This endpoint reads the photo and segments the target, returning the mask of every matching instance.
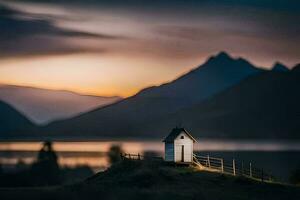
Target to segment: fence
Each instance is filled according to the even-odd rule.
[[[209,155],[205,156],[201,156],[196,154],[193,154],[193,163],[195,164],[202,169],[205,170],[221,173],[228,174],[235,176],[243,176],[254,179],[264,181],[273,181],[274,178],[272,177],[270,173],[262,169],[257,168],[253,166],[251,162],[247,164],[246,164],[242,162],[238,162],[234,159],[230,160],[225,160],[222,158],[218,158],[209,156]],[[124,159],[137,160],[155,160],[162,161],[163,159],[162,157],[156,156],[147,156],[139,154],[138,154],[121,153],[120,155],[121,159],[126,160]]]
[[[163,160],[163,158],[158,156],[147,156],[139,154],[133,154],[125,153],[121,153],[120,155],[121,159],[125,160],[123,159],[139,160]]]
[[[222,173],[229,174],[236,176],[238,175],[240,176],[244,176],[255,179],[258,179],[262,181],[272,181],[273,179],[269,172],[265,171],[264,169],[260,169],[253,166],[251,162],[246,164],[243,162],[238,162],[234,159],[230,160],[231,161],[226,160],[226,161],[222,158],[217,158],[208,156],[202,156],[194,154],[193,157],[194,163],[200,167],[201,168],[205,170],[213,171]]]

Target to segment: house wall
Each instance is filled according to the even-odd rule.
[[[183,131],[182,133],[178,135],[174,142],[175,149],[174,154],[175,158],[175,162],[181,162],[181,157],[182,145],[184,145],[184,162],[192,162],[193,146],[193,140],[188,137]],[[183,137],[184,135],[184,139],[180,139],[182,135]]]
[[[174,161],[174,143],[165,143],[165,161]]]

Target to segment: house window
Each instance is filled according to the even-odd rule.
[[[180,138],[180,139],[184,139],[184,138],[183,134]]]

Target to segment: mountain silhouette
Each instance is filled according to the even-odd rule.
[[[29,136],[33,136],[33,131],[34,133],[36,127],[35,126],[32,122],[25,117],[11,106],[5,103],[0,101],[0,133],[1,139],[11,138],[19,136],[23,136],[25,137]]]
[[[299,139],[300,123],[300,95],[299,91],[300,79],[299,66],[288,72],[271,71],[260,74],[256,76],[251,76],[235,86],[196,105],[181,110],[177,112],[151,122],[140,125],[140,132],[145,136],[149,136],[155,133],[165,132],[174,126],[174,122],[180,119],[182,124],[192,132],[194,136],[198,137],[231,138],[278,138]],[[150,127],[153,127],[150,132]]]
[[[219,54],[210,58],[202,65],[182,76],[172,82],[155,87],[146,88],[139,93],[138,96],[149,97],[161,97],[174,98],[178,100],[175,104],[188,104],[198,102],[215,94],[237,83],[247,77],[256,74],[264,70],[259,69],[245,60],[240,58],[234,60],[231,56],[224,52],[220,52]]]
[[[104,137],[124,136],[129,137],[137,135],[136,128],[139,125],[173,113],[181,109],[192,106],[221,92],[235,85],[250,76],[254,76],[265,71],[254,66],[247,61],[241,58],[235,59],[226,53],[222,52],[217,55],[210,58],[202,65],[173,81],[162,85],[144,89],[134,96],[127,98],[114,104],[109,105],[78,116],[70,119],[58,121],[50,124],[43,129],[44,132],[59,135],[68,135],[70,134],[80,136],[84,133],[86,135],[92,135]]]
[[[31,87],[8,85],[0,85],[0,100],[10,104],[19,111],[23,113],[28,118],[34,122],[38,124],[44,124],[56,120],[69,118],[105,105],[113,103],[121,99],[120,97],[105,97],[97,96],[81,95],[73,92],[60,90],[55,90],[43,89]]]

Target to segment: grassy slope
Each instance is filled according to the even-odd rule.
[[[32,200],[37,199],[69,199],[67,200],[76,199],[147,199],[200,199],[204,200],[227,199],[253,199],[257,200],[262,199],[270,199],[274,200],[279,199],[300,199],[300,188],[283,185],[262,183],[238,177],[234,177],[205,172],[200,172],[192,168],[187,168],[166,166],[165,164],[156,162],[136,161],[125,161],[112,167],[105,172],[99,173],[82,183],[74,185],[61,187],[45,188],[13,189],[0,189],[0,199],[28,199]]]

